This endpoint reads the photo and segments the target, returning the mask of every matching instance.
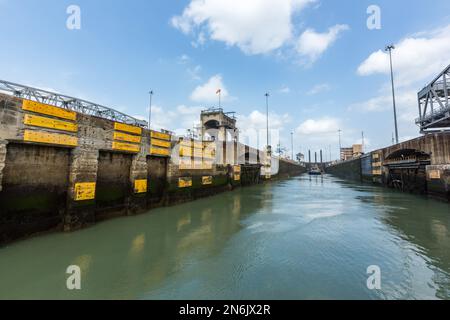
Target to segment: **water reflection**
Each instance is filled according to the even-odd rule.
[[[0,249],[0,298],[139,299],[175,298],[180,299],[323,299],[450,298],[450,224],[449,205],[368,185],[347,182],[327,176],[305,176],[300,178],[245,188],[183,205],[155,210],[148,214],[108,221],[75,233],[51,235],[28,240]],[[80,266],[82,273],[82,291],[69,291],[65,288],[67,267],[74,264]],[[382,291],[371,291],[366,288],[367,267],[374,264],[379,265],[383,273]]]

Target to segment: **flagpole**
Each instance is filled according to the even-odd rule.
[[[219,92],[219,108],[221,108],[221,89]]]

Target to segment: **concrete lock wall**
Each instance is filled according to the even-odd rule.
[[[326,168],[326,172],[332,174],[341,178],[352,180],[356,180],[360,181],[362,178],[361,163],[361,159],[357,159],[351,160],[339,163],[339,164],[331,166]]]
[[[374,151],[360,158],[335,164],[331,166],[327,167],[327,172],[343,178],[349,179],[369,181],[386,186],[395,187],[404,191],[416,193],[426,194],[443,200],[450,201],[450,132],[440,132],[438,133],[428,134],[418,138],[407,141],[382,149]],[[404,162],[403,154],[411,153],[412,151],[421,155],[428,161],[411,165]],[[392,183],[392,178],[402,182],[400,186]],[[390,159],[393,157],[401,157],[397,159]]]
[[[261,164],[237,164],[239,149],[249,150],[248,147],[234,143],[218,143],[213,146],[206,142],[193,142],[179,141],[169,135],[75,112],[6,95],[0,94],[0,243],[4,243],[36,233],[54,230],[72,231],[111,217],[136,214],[152,208],[188,201],[226,191],[237,187],[261,182]],[[304,168],[292,162],[280,161],[280,175],[296,175],[304,172]]]

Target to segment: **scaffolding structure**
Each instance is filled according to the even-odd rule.
[[[144,120],[140,120],[108,107],[99,104],[76,98],[48,91],[27,86],[6,81],[0,79],[0,91],[10,92],[17,97],[55,106],[88,115],[137,126],[142,127],[147,127],[148,123]]]

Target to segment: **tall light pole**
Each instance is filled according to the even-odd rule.
[[[270,94],[268,93],[265,94],[266,100],[266,119],[267,137],[267,149],[269,149],[269,100]]]
[[[294,137],[293,139],[294,134],[295,133],[291,132],[291,147],[292,159],[294,162]]]
[[[362,153],[364,153],[364,148],[365,144],[364,141],[365,143],[364,138],[364,131],[362,131]]]
[[[149,113],[149,118],[148,129],[151,130],[151,122],[152,106],[152,98],[154,93],[153,90],[150,90],[149,93],[150,98]]]
[[[397,120],[396,106],[395,93],[394,80],[393,71],[392,54],[392,50],[394,50],[396,46],[392,45],[388,45],[385,49],[388,53],[389,52],[390,62],[391,80],[392,90],[393,104],[394,116],[395,132],[395,136],[396,142],[398,145],[399,141],[398,129]]]
[[[341,153],[342,148],[341,139],[341,134],[342,130],[340,129],[338,130],[339,138],[339,160],[342,160]]]

